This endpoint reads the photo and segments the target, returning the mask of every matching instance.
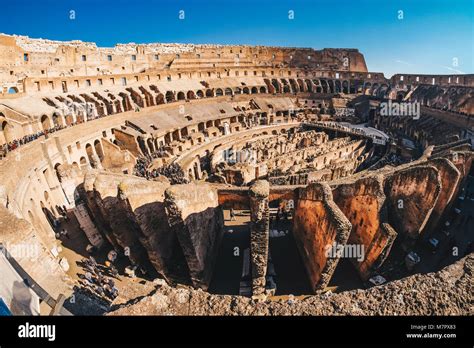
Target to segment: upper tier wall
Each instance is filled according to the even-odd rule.
[[[136,73],[144,70],[169,68],[173,70],[187,68],[207,68],[211,69],[237,66],[286,67],[363,72],[367,71],[365,60],[362,54],[355,49],[330,49],[316,50],[309,48],[294,48],[255,46],[234,46],[179,44],[119,44],[112,48],[98,48],[95,43],[86,43],[79,41],[65,42],[37,39],[19,36],[0,35],[0,82],[14,82],[27,76],[33,77],[88,76],[107,74]]]

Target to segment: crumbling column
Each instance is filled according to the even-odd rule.
[[[259,180],[254,183],[249,190],[250,200],[251,224],[251,253],[252,275],[252,289],[254,298],[259,298],[264,297],[266,281],[266,274],[268,258],[269,236],[269,182],[264,180]]]

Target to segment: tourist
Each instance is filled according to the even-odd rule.
[[[232,207],[230,210],[230,221],[234,221],[236,220],[235,215],[234,209]]]

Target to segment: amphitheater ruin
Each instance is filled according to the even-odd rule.
[[[357,49],[314,49],[277,47],[173,44],[119,44],[109,49],[79,41],[63,42],[0,34],[0,240],[4,253],[1,259],[1,294],[13,314],[364,314],[471,314],[472,293],[474,190],[472,139],[474,134],[474,75],[395,75],[390,78],[367,69],[364,57]],[[419,106],[419,115],[402,113],[404,105]],[[382,116],[380,109],[390,103],[393,113]],[[396,305],[400,295],[405,306]]]

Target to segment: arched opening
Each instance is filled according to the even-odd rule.
[[[219,88],[217,89],[216,90],[216,96],[218,97],[223,96],[223,90]]]
[[[86,159],[84,156],[80,158],[80,163],[81,169],[85,169],[86,168],[88,164]]]
[[[80,171],[80,168],[78,163],[77,162],[73,162],[72,165],[73,169],[76,171]],[[82,157],[81,160],[83,159],[86,163],[84,164],[88,164],[87,163],[84,157]]]
[[[145,143],[144,139],[140,136],[138,136],[137,139],[138,144],[140,149],[144,155],[146,155],[148,154],[148,150],[145,144]]]
[[[250,91],[248,87],[244,87],[243,90],[243,94],[250,94]]]
[[[52,117],[54,126],[56,127],[60,127],[63,126],[63,120],[59,114],[58,113],[54,113]]]
[[[349,82],[346,80],[344,80],[342,84],[342,92],[345,94],[349,94]]]
[[[8,94],[16,94],[20,91],[15,87],[10,87],[8,90]]]
[[[324,93],[328,93],[328,84],[326,80],[320,80],[321,85],[322,89],[323,94]]]
[[[214,95],[213,91],[211,89],[207,89],[205,94],[207,98],[208,97],[213,97]]]
[[[72,114],[67,115],[65,117],[66,125],[69,126],[73,124],[74,122],[74,118]]]
[[[191,100],[192,99],[196,99],[195,94],[193,91],[188,91],[187,94],[187,99]]]
[[[198,90],[196,93],[198,97],[199,98],[203,98],[204,96],[204,94],[202,90]]]
[[[41,120],[42,129],[45,131],[49,130],[51,127],[52,129],[50,120],[47,115],[42,115],[40,122]]]
[[[281,93],[281,89],[280,85],[276,79],[272,79],[272,84],[274,87],[276,91],[276,93]]]
[[[233,94],[232,89],[230,88],[226,88],[225,91],[225,95],[230,96]]]
[[[262,86],[261,88],[260,86],[260,93],[264,93],[263,94],[267,93],[266,90],[266,88]]]
[[[180,91],[179,93],[178,91],[177,98],[179,100],[184,100],[186,99],[185,94],[184,92]]]
[[[157,105],[164,104],[165,102],[165,98],[163,94],[161,93],[159,93],[156,97],[156,103]]]
[[[93,168],[96,168],[95,162],[93,149],[91,144],[87,143],[89,144],[86,144],[86,151],[89,161],[89,162]]]
[[[11,128],[13,128],[7,121],[3,121],[1,124],[1,126],[0,130],[3,137],[3,139],[1,137],[0,138],[0,142],[2,142],[2,140],[4,140],[5,143],[8,143],[14,140],[13,129]],[[0,116],[3,116],[1,113]]]
[[[258,92],[258,91],[257,87],[252,87],[251,90],[251,94],[257,94]]]
[[[95,150],[101,162],[103,161],[104,157],[104,155],[101,142],[97,139],[96,141],[95,139],[94,146]]]
[[[175,98],[174,93],[171,91],[167,91],[166,94],[166,101],[167,103],[174,102]]]
[[[147,141],[148,148],[150,153],[154,153],[155,151],[153,140],[154,139],[148,138]]]
[[[60,163],[56,163],[58,164],[55,164],[54,168],[57,178],[60,183],[62,182],[62,179],[58,169],[59,169]]]

